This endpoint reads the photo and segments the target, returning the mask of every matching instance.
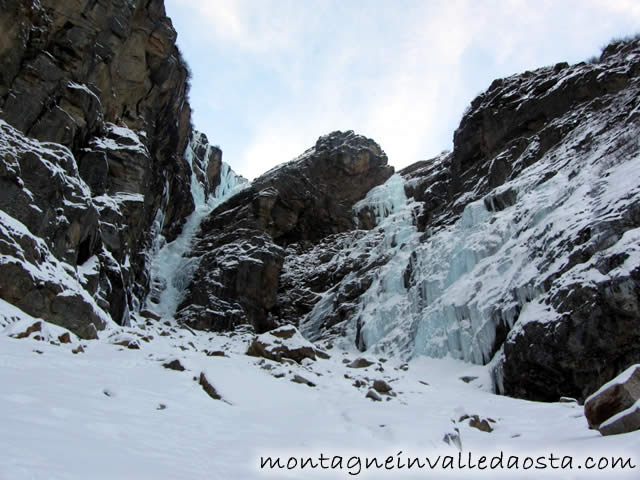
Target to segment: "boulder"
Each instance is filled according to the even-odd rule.
[[[360,357],[350,363],[346,364],[348,368],[366,368],[374,364],[375,363],[366,359],[367,358]]]
[[[493,431],[493,429],[488,419],[480,419],[477,415],[473,415],[469,422],[469,426],[477,429],[484,432],[489,433]]]
[[[367,391],[366,398],[368,398],[372,400],[373,401],[382,401],[382,397],[379,394],[379,393],[372,389],[371,389]]]
[[[640,399],[633,406],[613,416],[601,424],[598,429],[602,435],[613,435],[632,432],[640,429]]]
[[[260,335],[254,338],[247,352],[247,355],[266,358],[274,361],[281,362],[285,359],[289,359],[299,363],[306,359],[316,360],[316,350],[313,344],[306,340],[298,331],[294,326],[284,326]]]
[[[303,384],[308,386],[310,387],[314,387],[317,385],[316,384],[297,374],[295,374],[291,381],[295,383]]]
[[[185,371],[185,368],[181,363],[179,359],[175,359],[171,361],[164,363],[163,366],[164,368],[173,370],[178,371]]]
[[[584,406],[585,415],[591,429],[599,429],[604,424],[603,428],[607,432],[619,433],[627,427],[633,425],[638,413],[637,403],[640,399],[640,364],[632,366],[604,385],[586,399]],[[608,421],[615,417],[613,422]]]
[[[373,383],[372,388],[377,392],[383,394],[387,394],[391,392],[392,388],[386,381],[382,380],[375,380]]]
[[[212,399],[217,400],[222,400],[222,398],[219,394],[215,388],[209,381],[206,376],[204,372],[201,372],[199,379],[199,384],[203,389]]]

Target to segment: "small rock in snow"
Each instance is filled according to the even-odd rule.
[[[179,371],[183,371],[186,369],[185,368],[178,359],[174,359],[173,361],[169,362],[163,364],[163,367],[169,369]]]
[[[366,397],[374,401],[381,401],[382,399],[381,397],[375,390],[371,389],[367,392]]]
[[[567,397],[562,397],[557,401],[560,403],[566,403],[573,404],[577,404],[578,402],[575,398]]]
[[[495,420],[488,418],[481,418],[477,415],[463,415],[457,422],[462,422],[469,419],[469,426],[477,429],[481,431],[489,433],[493,431],[493,427],[491,426],[489,422],[495,423]]]
[[[214,387],[208,380],[204,372],[201,372],[199,380],[199,383],[202,387],[205,392],[212,398],[216,400],[222,400],[222,397],[218,393]]]
[[[464,376],[459,379],[466,383],[470,383],[479,378],[476,376]]]
[[[226,357],[226,356],[225,352],[219,350],[211,351],[207,350],[204,350],[204,352],[207,356]]]
[[[40,332],[42,329],[42,322],[39,321],[34,323],[25,330],[25,331],[15,335],[10,335],[13,337],[17,339],[21,339],[29,337],[32,333],[36,332]]]
[[[377,392],[383,394],[387,394],[391,392],[392,388],[388,383],[383,380],[375,380],[373,383],[373,389]]]
[[[58,339],[60,343],[64,344],[68,344],[72,342],[72,340],[69,332],[65,332],[65,333],[59,336]]]
[[[347,365],[347,367],[352,368],[366,368],[372,365],[374,363],[364,358],[360,357]]]
[[[462,445],[460,435],[458,429],[454,429],[457,430],[454,432],[446,433],[443,438],[443,442],[456,447],[461,451],[462,449]]]
[[[295,374],[291,381],[295,383],[304,384],[310,387],[315,387],[316,385],[312,382],[299,375]]]

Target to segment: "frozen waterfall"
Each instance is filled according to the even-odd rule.
[[[247,180],[235,174],[228,164],[222,162],[220,174],[220,183],[212,194],[205,196],[205,190],[196,173],[197,166],[194,162],[195,142],[201,141],[199,136],[194,135],[189,143],[185,152],[185,159],[191,167],[191,191],[195,207],[193,212],[187,217],[181,233],[174,241],[167,243],[159,232],[154,239],[154,244],[150,270],[151,276],[152,293],[147,298],[147,307],[163,317],[172,317],[183,298],[184,292],[190,281],[198,265],[198,259],[186,256],[199,229],[202,220],[216,207],[242,189],[247,185]],[[161,224],[164,218],[163,209],[160,209],[155,223]],[[211,146],[208,144],[204,158],[209,160]]]

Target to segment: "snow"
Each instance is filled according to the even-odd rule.
[[[0,328],[4,328],[18,322],[31,322],[31,324],[39,320],[27,314],[18,308],[2,299],[0,299]],[[5,329],[2,333],[9,334],[13,332]]]
[[[559,230],[580,228],[597,210],[581,202],[582,215],[575,207],[560,212],[554,205],[576,206],[584,192],[569,187],[561,172],[549,186],[534,186],[534,171],[530,180],[514,186],[525,202],[498,212],[488,212],[481,201],[469,203],[458,223],[422,239],[413,222],[418,204],[400,195],[402,185],[397,176],[379,190],[395,193],[388,199],[373,192],[367,201],[379,208],[378,227],[346,239],[339,256],[376,258],[383,253],[390,255],[358,307],[363,319],[362,339],[369,347],[384,346],[389,350],[369,348],[368,359],[386,358],[365,369],[349,369],[342,359],[350,361],[361,355],[352,345],[336,343],[329,360],[306,361],[301,365],[281,364],[244,355],[252,338],[248,333],[209,335],[139,319],[135,328],[110,325],[98,340],[57,345],[44,341],[8,337],[38,321],[5,302],[0,303],[0,409],[0,421],[6,434],[0,442],[0,478],[33,479],[186,478],[200,479],[319,478],[352,478],[348,471],[260,471],[259,463],[262,456],[360,455],[369,457],[457,455],[458,448],[443,442],[444,435],[459,432],[464,454],[576,455],[576,459],[608,455],[629,457],[639,466],[640,432],[606,438],[589,428],[579,404],[545,404],[496,396],[491,391],[499,355],[485,367],[458,360],[472,357],[482,364],[482,348],[491,341],[483,305],[498,298],[506,285],[516,286],[513,302],[524,304],[520,321],[543,321],[536,285],[527,283],[539,273],[538,267],[525,261],[525,242],[557,242]],[[164,275],[180,294],[179,271],[185,272],[185,254],[202,217],[237,188],[227,165],[223,167],[223,181],[212,200],[201,201],[180,238],[158,249],[153,265],[155,278]],[[540,478],[540,472],[480,471],[438,472],[381,471],[362,472],[363,478]],[[631,258],[606,275],[621,275],[637,265],[640,232],[630,230],[610,245],[610,252],[628,252]],[[373,379],[385,380],[397,395],[376,403],[364,397],[369,387],[354,388],[356,379],[370,385]],[[544,478],[601,478],[612,472],[545,470]],[[459,420],[464,414],[494,419],[494,432],[484,433]],[[9,236],[30,235],[25,226],[3,213],[1,224]],[[401,280],[416,251],[422,256],[412,267],[419,286],[408,289]],[[212,400],[195,381],[202,372],[225,401]],[[628,199],[629,184],[616,194],[612,183],[596,188],[593,194]],[[45,275],[49,270],[73,283],[78,281],[61,266],[59,271],[34,266],[34,274]],[[442,358],[415,355],[403,368],[401,351],[408,348]],[[162,364],[177,358],[188,371],[178,372],[162,368]],[[611,166],[610,182],[633,181],[615,168],[632,168]],[[169,318],[178,299],[168,296],[161,305]],[[77,276],[91,275],[96,258],[78,268]],[[156,231],[160,232],[169,195],[167,187]],[[585,278],[589,263],[574,268],[575,279]],[[315,383],[315,388],[290,381],[297,374]],[[616,478],[636,478],[637,471],[615,472]],[[64,329],[45,325],[51,339]],[[209,357],[205,351],[224,350],[226,357]],[[140,347],[136,351],[117,344],[125,340]],[[314,314],[331,303],[321,300]],[[71,353],[81,343],[85,353]],[[515,235],[524,223],[532,227]],[[488,280],[499,271],[500,282]],[[460,377],[478,377],[468,384]]]
[[[308,347],[313,348],[313,344],[304,338],[300,332],[296,328],[292,336],[288,338],[283,338],[273,334],[272,332],[267,332],[262,334],[258,337],[261,343],[268,345],[269,351],[274,346],[285,345],[290,350],[308,348]]]
[[[555,290],[598,284],[628,277],[640,266],[640,227],[612,234],[606,225],[622,221],[640,200],[640,146],[637,127],[631,123],[612,124],[604,133],[598,112],[582,117],[560,119],[571,129],[566,139],[485,199],[470,191],[455,202],[463,210],[458,219],[427,233],[417,232],[416,217],[423,205],[405,196],[406,181],[396,173],[354,206],[354,217],[365,210],[372,212],[377,227],[342,236],[333,263],[348,260],[363,264],[371,286],[354,301],[355,312],[344,326],[346,337],[321,345],[332,354],[329,360],[278,363],[245,355],[252,336],[245,331],[215,335],[178,328],[171,321],[199,260],[187,255],[203,219],[215,208],[247,185],[223,162],[220,185],[208,195],[201,181],[207,166],[194,161],[194,152],[204,138],[195,134],[184,155],[191,169],[191,191],[195,207],[177,238],[169,243],[161,236],[171,196],[166,177],[162,203],[154,218],[148,262],[153,288],[146,305],[163,317],[164,323],[137,318],[136,326],[117,327],[82,286],[99,268],[96,255],[75,269],[54,257],[43,240],[31,234],[24,224],[0,210],[0,231],[12,255],[0,255],[0,262],[16,262],[37,281],[62,285],[61,296],[83,295],[108,325],[97,341],[81,341],[71,333],[69,345],[58,341],[67,330],[31,316],[0,298],[0,461],[0,478],[100,479],[123,478],[351,478],[353,471],[259,471],[259,457],[326,454],[346,456],[457,455],[459,448],[442,441],[448,435],[459,435],[463,453],[495,455],[501,451],[523,455],[630,456],[639,469],[640,432],[604,438],[589,428],[578,403],[536,403],[494,395],[493,388],[501,385],[502,347],[495,353],[497,325],[507,324],[514,339],[530,321],[552,326],[561,315],[543,300]],[[75,160],[67,148],[26,138],[23,143],[7,141],[18,133],[0,119],[0,152],[9,160],[28,150],[36,153],[52,176],[57,176],[87,204],[65,200],[67,207],[91,207],[89,188],[78,178]],[[319,330],[339,302],[341,288],[362,280],[352,272],[326,293],[301,324],[301,332],[289,341],[299,347],[321,338]],[[139,132],[107,123],[108,137],[93,140],[94,146],[149,155]],[[94,198],[99,207],[119,211],[124,202],[144,202],[142,194],[120,193]],[[253,246],[249,242],[220,247],[220,261],[260,261],[244,255]],[[461,472],[446,477],[539,478],[539,472]],[[597,478],[612,472],[546,470],[543,478]],[[376,378],[392,385],[392,394],[375,403],[364,396]],[[545,95],[565,87],[570,78],[601,67],[587,66],[560,73]],[[583,246],[574,240],[593,226],[588,240],[595,253],[582,262],[568,262]],[[431,472],[415,473],[379,471],[363,473],[366,478],[428,477]],[[493,433],[480,432],[461,417],[474,414],[492,423]],[[224,400],[212,400],[196,382],[202,373]],[[515,192],[515,203],[499,211],[495,196],[508,190]],[[369,367],[355,370],[346,365],[363,353],[375,363]],[[536,153],[541,144],[533,137],[516,164]],[[593,394],[627,380],[638,368],[637,364]],[[534,81],[513,92],[524,105]],[[178,359],[186,369],[183,373],[166,369],[161,364]],[[623,259],[608,272],[598,265],[613,256]],[[37,252],[37,265],[24,258],[27,243]],[[39,332],[18,340],[36,321],[44,324]],[[297,375],[314,382],[314,388],[290,381]],[[616,478],[637,478],[637,471],[615,473]],[[607,421],[603,426],[640,407],[639,403]],[[85,86],[71,82],[68,86],[96,96]],[[267,175],[276,175],[292,163],[273,168]],[[311,157],[313,147],[293,161]],[[225,357],[208,355],[213,350],[224,351]],[[276,343],[281,340],[267,333],[264,338]],[[575,156],[587,143],[589,150]]]
[[[106,127],[108,134],[116,138],[103,137],[99,138],[94,138],[91,142],[92,146],[105,150],[117,151],[122,150],[140,154],[149,157],[150,155],[148,150],[144,143],[140,140],[140,135],[129,128],[118,126],[107,122]]]
[[[412,360],[405,371],[397,360],[380,361],[365,369],[347,368],[342,359],[354,360],[354,355],[333,348],[330,359],[297,365],[277,363],[244,355],[251,335],[193,335],[187,331],[154,324],[141,328],[114,327],[95,341],[81,341],[86,353],[72,354],[77,344],[64,345],[0,335],[0,384],[8,388],[0,389],[0,421],[5,433],[0,451],[0,477],[15,480],[39,478],[58,479],[169,478],[214,479],[309,478],[350,478],[348,471],[260,471],[260,456],[327,455],[397,456],[398,452],[423,456],[458,455],[458,449],[443,442],[444,435],[459,430],[464,454],[499,454],[500,450],[523,455],[553,452],[557,455],[629,456],[639,465],[640,432],[605,438],[589,428],[578,404],[544,404],[496,396],[486,391],[490,383],[487,367],[475,366],[449,358],[439,360],[422,357]],[[365,398],[367,388],[353,387],[355,379],[384,379],[397,395],[379,403]],[[362,472],[362,478],[433,478],[433,472],[381,471]],[[484,433],[458,421],[463,414],[495,419],[494,432]],[[195,380],[203,372],[225,401],[211,400]],[[546,470],[543,478],[597,478],[593,475]],[[482,478],[483,473],[477,470],[459,475],[439,473],[435,478]],[[141,349],[135,351],[112,343],[121,338],[137,339]],[[177,358],[187,370],[179,372],[162,368],[162,364]],[[530,475],[505,471],[502,478],[540,478],[540,472]],[[313,382],[316,388],[290,382],[296,373]],[[0,308],[4,315],[25,316],[4,303]],[[208,357],[203,350],[224,350],[226,357]],[[459,379],[463,376],[479,377],[468,384]],[[486,478],[495,478],[499,472],[484,472]],[[620,478],[636,478],[617,473]],[[170,336],[158,335],[169,330]]]
[[[54,344],[59,344],[59,337],[65,334],[69,335],[70,345],[77,346],[79,343],[77,336],[63,328],[33,317],[23,312],[19,309],[4,300],[0,299],[0,328],[4,327],[1,331],[1,335],[15,337],[26,332],[28,328],[39,322],[41,327],[29,335],[29,339],[37,336],[41,337],[41,341],[45,341]]]
[[[118,192],[108,195],[102,195],[94,197],[93,201],[98,209],[101,211],[106,208],[118,213],[122,214],[121,206],[126,203],[131,202],[144,202],[144,195],[140,194],[125,192]]]
[[[80,90],[86,93],[92,97],[96,100],[98,104],[101,104],[99,97],[93,92],[84,84],[79,84],[75,82],[71,81],[69,81],[67,85],[70,89]]]

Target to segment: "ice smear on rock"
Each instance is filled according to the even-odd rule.
[[[377,227],[353,238],[345,241],[342,253],[337,256],[336,262],[344,262],[353,261],[359,263],[366,272],[368,265],[374,266],[382,258],[390,259],[376,274],[372,284],[359,300],[358,312],[353,316],[358,320],[347,325],[346,344],[340,345],[346,349],[355,340],[358,347],[363,350],[375,346],[382,338],[393,338],[397,344],[406,346],[409,338],[397,313],[408,305],[403,273],[407,266],[411,252],[419,240],[414,218],[420,207],[419,203],[407,200],[404,190],[404,179],[399,175],[393,175],[384,184],[374,188],[363,200],[354,206],[354,212],[356,219],[359,211],[367,209],[373,212],[378,223]],[[324,322],[324,318],[338,305],[341,286],[358,280],[359,272],[351,272],[337,286],[324,293],[321,299],[303,321],[301,327],[302,332],[311,339],[318,339],[321,335],[320,329]]]
[[[376,224],[380,224],[382,220],[392,214],[397,212],[404,207],[407,201],[405,193],[405,180],[398,174],[394,174],[383,184],[374,188],[367,194],[365,198],[354,205],[355,220],[357,225],[359,224],[358,213],[365,209],[369,209],[374,213]]]

